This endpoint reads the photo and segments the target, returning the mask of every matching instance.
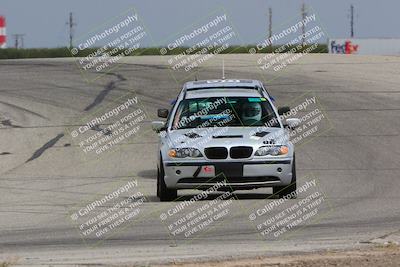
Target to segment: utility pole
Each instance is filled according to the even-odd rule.
[[[352,39],[354,36],[354,7],[351,3],[350,10],[350,35]]]
[[[69,48],[72,49],[73,45],[73,32],[74,34],[73,30],[74,26],[78,25],[74,22],[73,18],[73,14],[71,11],[69,14],[69,22],[68,22],[65,24],[69,26]]]
[[[23,48],[24,46],[24,38],[25,34],[14,34],[12,35],[14,39],[14,46],[16,49]],[[21,42],[21,46],[19,45]]]
[[[19,39],[18,34],[14,34],[12,35],[15,41],[15,43],[14,48],[17,49],[18,49],[18,44],[19,46],[18,39]]]
[[[269,26],[268,28],[269,32],[268,37],[269,39],[267,40],[272,41],[271,40],[272,34],[272,9],[273,8],[269,7]],[[270,44],[268,45],[272,46],[272,44],[270,41]]]
[[[303,2],[301,10],[302,19],[303,21],[305,20],[307,15],[306,10],[306,6],[304,2]],[[306,31],[304,23],[303,22],[302,29],[302,46],[304,46],[306,44],[305,39],[305,31]]]

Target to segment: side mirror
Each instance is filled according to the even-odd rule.
[[[301,121],[300,119],[296,118],[288,118],[285,123],[285,127],[287,127],[291,129],[295,129],[296,128],[300,125]]]
[[[167,109],[158,109],[157,112],[158,117],[161,118],[167,118],[169,113],[169,110]]]
[[[282,115],[290,111],[290,107],[285,106],[283,107],[278,108],[278,114],[281,115]]]
[[[151,123],[153,131],[157,132],[157,133],[161,131],[166,130],[166,123],[163,121],[154,121]]]

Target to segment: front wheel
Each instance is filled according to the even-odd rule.
[[[285,197],[292,199],[298,198],[297,197],[297,191],[296,193],[297,186],[296,177],[296,173],[295,156],[293,157],[292,170],[292,177],[291,184],[286,186],[279,186],[273,187],[273,193],[274,195],[278,195],[280,198]]]
[[[157,195],[162,202],[167,201],[172,201],[176,199],[177,197],[177,190],[175,189],[171,189],[167,188],[165,182],[164,178],[165,178],[164,172],[163,165],[162,161],[160,161],[160,166],[161,167],[157,168]]]

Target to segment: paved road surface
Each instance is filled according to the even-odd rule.
[[[174,236],[168,229],[171,218],[161,222],[160,216],[178,203],[160,203],[156,197],[156,134],[150,131],[150,121],[155,119],[156,108],[169,107],[169,103],[180,90],[181,82],[189,79],[184,72],[174,72],[169,69],[166,58],[154,56],[127,59],[110,73],[97,79],[99,73],[90,72],[81,74],[74,62],[68,59],[9,60],[0,62],[0,258],[18,258],[19,264],[41,264],[114,263],[167,261],[197,258],[279,254],[288,252],[364,246],[380,240],[394,240],[398,234],[400,222],[399,174],[400,146],[399,136],[400,128],[400,57],[377,57],[314,55],[305,56],[280,72],[257,68],[257,56],[243,55],[224,55],[227,78],[250,78],[263,80],[279,105],[300,103],[309,97],[316,97],[320,109],[325,115],[319,132],[302,140],[297,147],[297,167],[299,187],[314,179],[318,185],[316,189],[324,198],[315,215],[279,237],[270,234],[264,237],[256,230],[264,215],[253,222],[248,219],[250,214],[273,201],[270,189],[238,192],[238,199],[227,203],[228,214],[197,233],[186,238],[182,234]],[[69,134],[97,115],[116,107],[130,97],[136,97],[146,115],[137,132],[101,154],[83,152],[78,140]],[[138,206],[140,213],[133,218],[100,237],[91,235],[84,237],[79,227],[85,218],[70,219],[78,210],[112,192],[133,180],[137,182],[134,190],[143,194],[145,202]],[[220,78],[221,56],[212,59],[199,69],[197,76],[201,79]],[[194,203],[180,212],[184,215],[212,204],[220,194],[212,194],[208,199]],[[300,194],[299,200],[291,200],[277,207],[274,212],[280,211],[311,195],[309,191]],[[90,216],[94,216],[111,207],[111,201],[93,211]],[[88,131],[93,135],[108,125],[100,125]],[[181,192],[186,200],[190,199],[197,191]]]

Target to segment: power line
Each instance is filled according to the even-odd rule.
[[[73,14],[71,11],[69,14],[69,21],[65,24],[69,26],[69,46],[71,50],[73,47],[73,36],[74,32],[73,30],[74,26],[78,25],[74,22],[73,18]]]
[[[307,14],[306,10],[306,6],[304,2],[303,2],[301,10],[302,20],[304,21],[306,18]],[[305,39],[305,31],[306,31],[305,27],[305,23],[303,23],[301,29],[302,27],[302,45],[304,46],[306,44]]]
[[[268,35],[269,39],[267,40],[271,40],[272,34],[272,9],[273,8],[269,7],[269,21],[268,30],[269,34]],[[272,44],[270,41],[270,46],[272,46]]]
[[[354,7],[352,4],[350,7],[350,35],[352,39],[354,36]]]
[[[14,46],[16,49],[23,48],[24,48],[24,38],[25,34],[14,34],[12,35],[14,39]]]

